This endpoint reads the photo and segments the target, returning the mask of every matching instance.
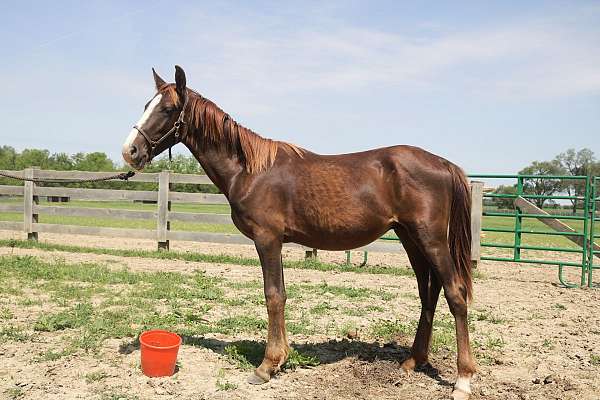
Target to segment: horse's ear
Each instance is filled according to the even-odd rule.
[[[167,84],[166,83],[156,72],[154,68],[152,68],[153,75],[157,92],[163,85]]]
[[[179,96],[182,100],[185,98],[186,94],[186,78],[184,70],[179,66],[177,64],[175,67],[175,76],[176,90]]]

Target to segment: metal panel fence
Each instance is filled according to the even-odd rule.
[[[600,263],[596,258],[600,258],[600,249],[595,244],[595,239],[600,239],[600,233],[596,232],[599,225],[595,223],[600,222],[600,218],[598,214],[600,210],[599,206],[600,200],[600,177],[594,177],[591,183],[591,197],[589,206],[591,210],[590,227],[590,240],[591,244],[588,248],[589,252],[588,286],[594,286],[593,275],[594,269],[600,269]]]
[[[484,193],[484,199],[510,199],[514,205],[514,210],[497,210],[484,208],[482,213],[484,223],[481,229],[483,233],[498,237],[504,234],[503,241],[481,241],[482,248],[510,250],[510,256],[490,254],[481,255],[482,260],[526,263],[558,266],[559,280],[566,286],[578,286],[566,282],[564,275],[564,267],[572,267],[580,270],[580,286],[592,286],[593,258],[600,253],[593,239],[600,237],[595,232],[594,221],[598,221],[596,214],[596,206],[598,199],[592,192],[600,178],[593,179],[587,176],[554,176],[480,174],[469,177],[488,180],[507,179],[516,180],[516,191],[512,193]],[[582,213],[573,215],[551,214],[529,201],[535,200],[570,201],[581,204]],[[567,187],[569,183],[577,185],[583,193],[575,194],[564,193],[554,194],[532,193],[532,190],[525,190],[525,185],[533,180],[558,183],[557,187]],[[501,223],[491,227],[485,223],[487,218],[499,218],[513,221],[512,226]],[[542,244],[527,244],[524,238],[548,237],[560,239],[541,241]],[[541,229],[525,222],[535,219],[552,229]],[[543,252],[544,256],[532,258],[524,255],[524,251],[535,253]],[[506,241],[506,235],[512,235],[512,241]],[[570,245],[568,241],[573,242],[576,246]]]

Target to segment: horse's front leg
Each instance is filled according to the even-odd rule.
[[[264,358],[261,364],[249,378],[248,382],[252,384],[260,384],[268,382],[273,374],[277,373],[286,361],[289,353],[289,349],[285,324],[284,313],[286,298],[281,257],[282,244],[280,240],[271,238],[267,239],[255,239],[255,243],[261,262],[264,284],[264,291],[268,315],[268,335]]]

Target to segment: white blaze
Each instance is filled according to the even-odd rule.
[[[156,107],[160,102],[163,94],[157,94],[152,100],[144,112],[142,116],[135,126],[137,126],[143,129],[146,122],[150,117],[152,113]],[[136,129],[132,129],[125,142],[123,145],[123,152],[128,152],[130,147],[135,139],[139,133]]]

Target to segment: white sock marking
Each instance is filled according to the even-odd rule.
[[[459,375],[456,382],[454,388],[460,390],[468,394],[471,394],[471,387],[470,382],[471,378],[469,377],[460,377]]]

